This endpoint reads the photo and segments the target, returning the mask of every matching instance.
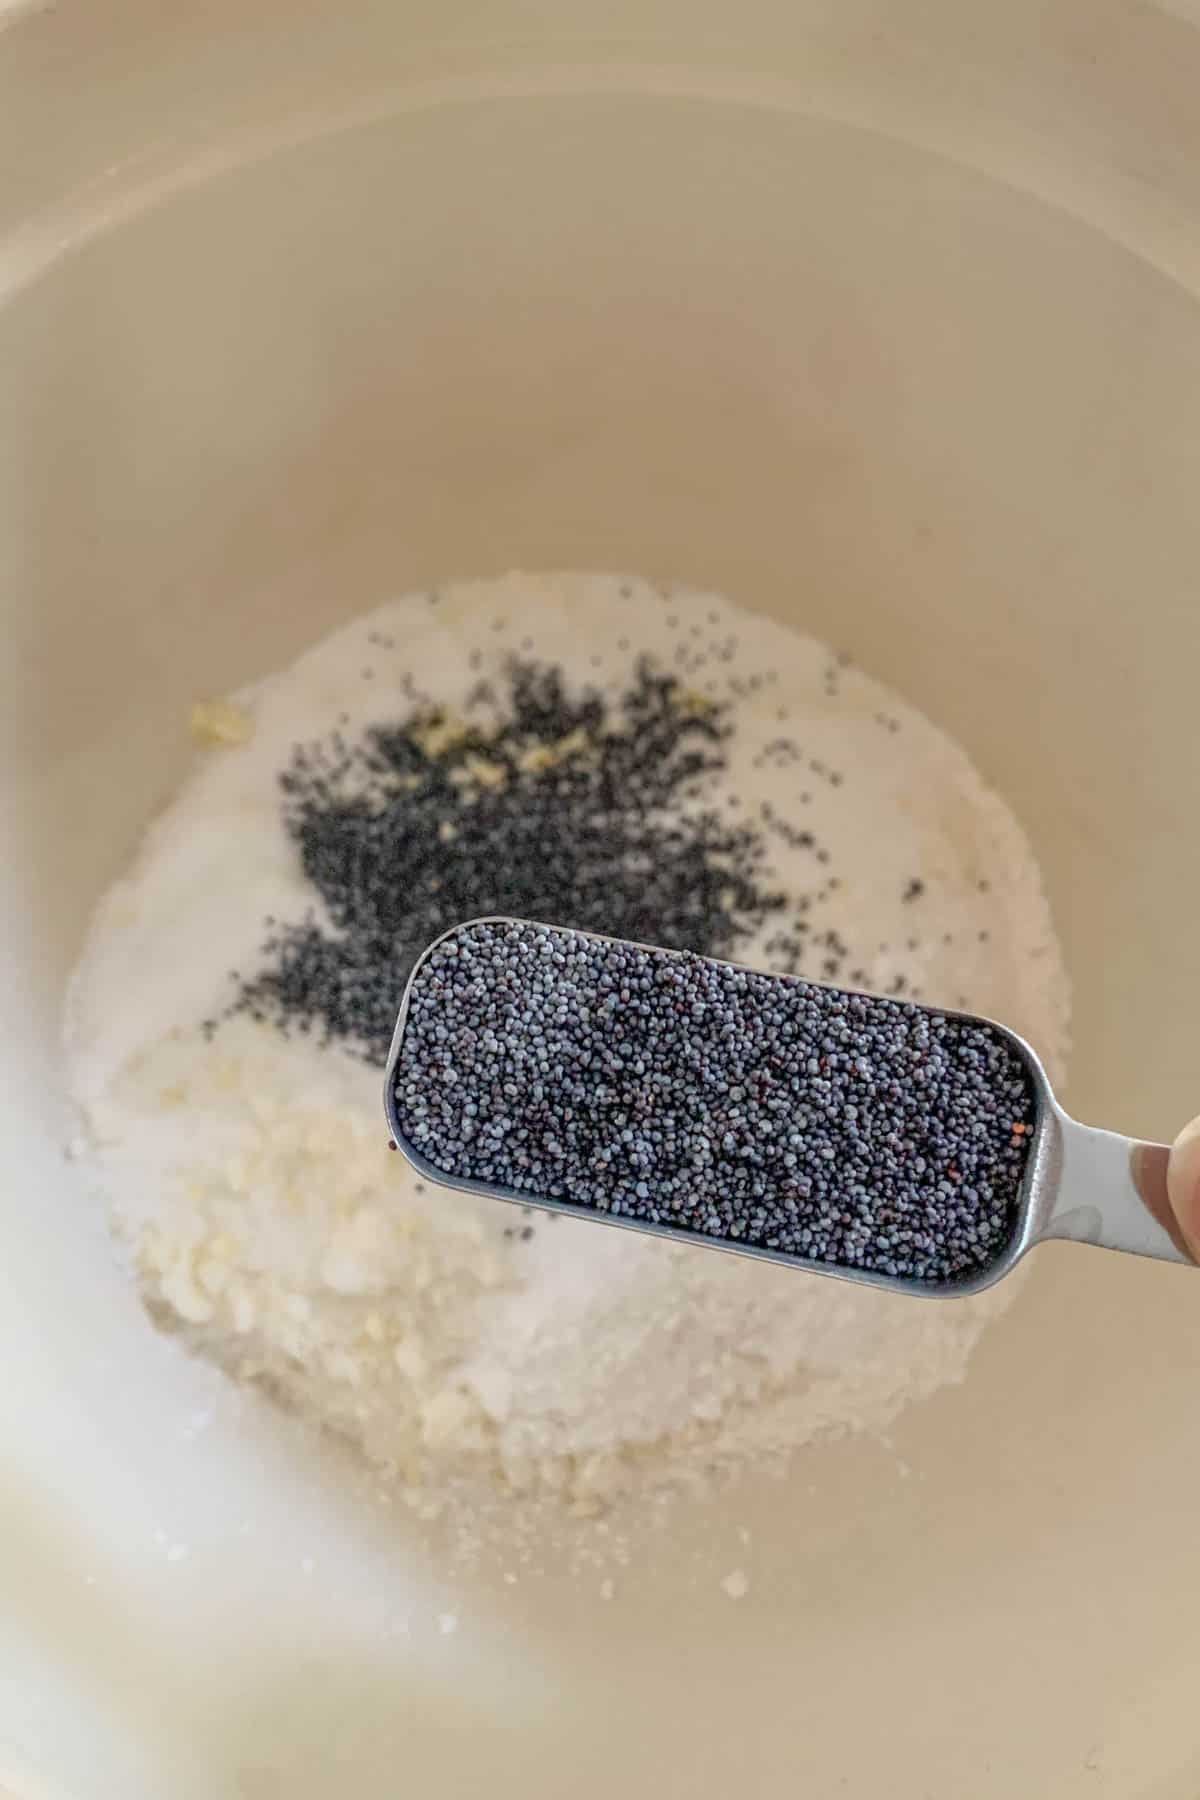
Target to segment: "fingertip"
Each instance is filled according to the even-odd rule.
[[[1172,1209],[1194,1257],[1200,1262],[1200,1117],[1197,1117],[1180,1133],[1172,1147],[1167,1170],[1167,1188]]]

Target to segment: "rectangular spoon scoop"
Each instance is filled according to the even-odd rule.
[[[406,986],[387,1066],[384,1104],[394,1144],[433,1183],[767,1259],[883,1288],[929,1295],[968,1294],[992,1285],[1040,1240],[1063,1237],[1181,1263],[1191,1261],[1173,1229],[1164,1183],[1168,1149],[1081,1125],[1063,1112],[1032,1049],[992,1021],[762,972],[708,958],[515,919],[489,917],[454,927],[422,954]]]

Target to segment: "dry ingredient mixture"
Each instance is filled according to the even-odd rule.
[[[466,923],[438,941],[421,961],[409,992],[393,1084],[398,1139],[436,1172],[605,1214],[828,1264],[948,1286],[989,1269],[1011,1242],[1037,1106],[1033,1079],[1017,1049],[994,1027],[898,1002],[743,969],[737,965],[535,923],[503,920]]]
[[[1003,1017],[1061,1073],[1068,1015],[1065,982],[1035,863],[1020,829],[956,747],[912,709],[819,643],[711,596],[619,576],[516,575],[403,597],[328,638],[279,675],[194,714],[198,764],[98,913],[72,994],[67,1030],[73,1086],[116,1229],[151,1314],[201,1353],[359,1446],[388,1487],[424,1516],[447,1512],[466,1532],[515,1531],[519,1518],[598,1514],[625,1494],[656,1495],[782,1458],[827,1431],[884,1428],[905,1404],[956,1380],[1003,1291],[937,1306],[435,1189],[388,1155],[379,1071],[404,979],[417,952],[449,925],[484,912],[518,913]]]

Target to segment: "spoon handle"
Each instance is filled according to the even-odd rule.
[[[1169,1150],[1165,1145],[1145,1142],[1081,1124],[1060,1114],[1060,1163],[1053,1201],[1039,1238],[1063,1238],[1187,1265],[1193,1262],[1178,1232],[1167,1195],[1166,1172]]]

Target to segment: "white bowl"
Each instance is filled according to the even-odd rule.
[[[618,4],[215,4],[193,10],[110,0],[93,7],[0,12],[0,565],[5,573],[4,1222],[0,1778],[14,1793],[105,1797],[564,1795],[1079,1796],[1196,1794],[1200,1283],[1184,1272],[1067,1246],[1039,1252],[1028,1287],[979,1352],[966,1385],[904,1417],[893,1453],[853,1439],[805,1455],[789,1483],[758,1481],[638,1545],[613,1601],[569,1570],[453,1578],[250,1400],[241,1405],[144,1325],[62,1146],[57,1032],[63,985],[92,905],[187,762],[186,707],[273,667],[348,613],[427,579],[525,566],[625,567],[714,586],[834,639],[954,732],[1019,810],[1041,853],[1076,987],[1075,1111],[1119,1129],[1167,1135],[1200,1105],[1200,703],[1200,106],[1200,41],[1189,6],[1020,5],[618,0]],[[736,1562],[752,1586],[735,1606],[720,1585]]]

